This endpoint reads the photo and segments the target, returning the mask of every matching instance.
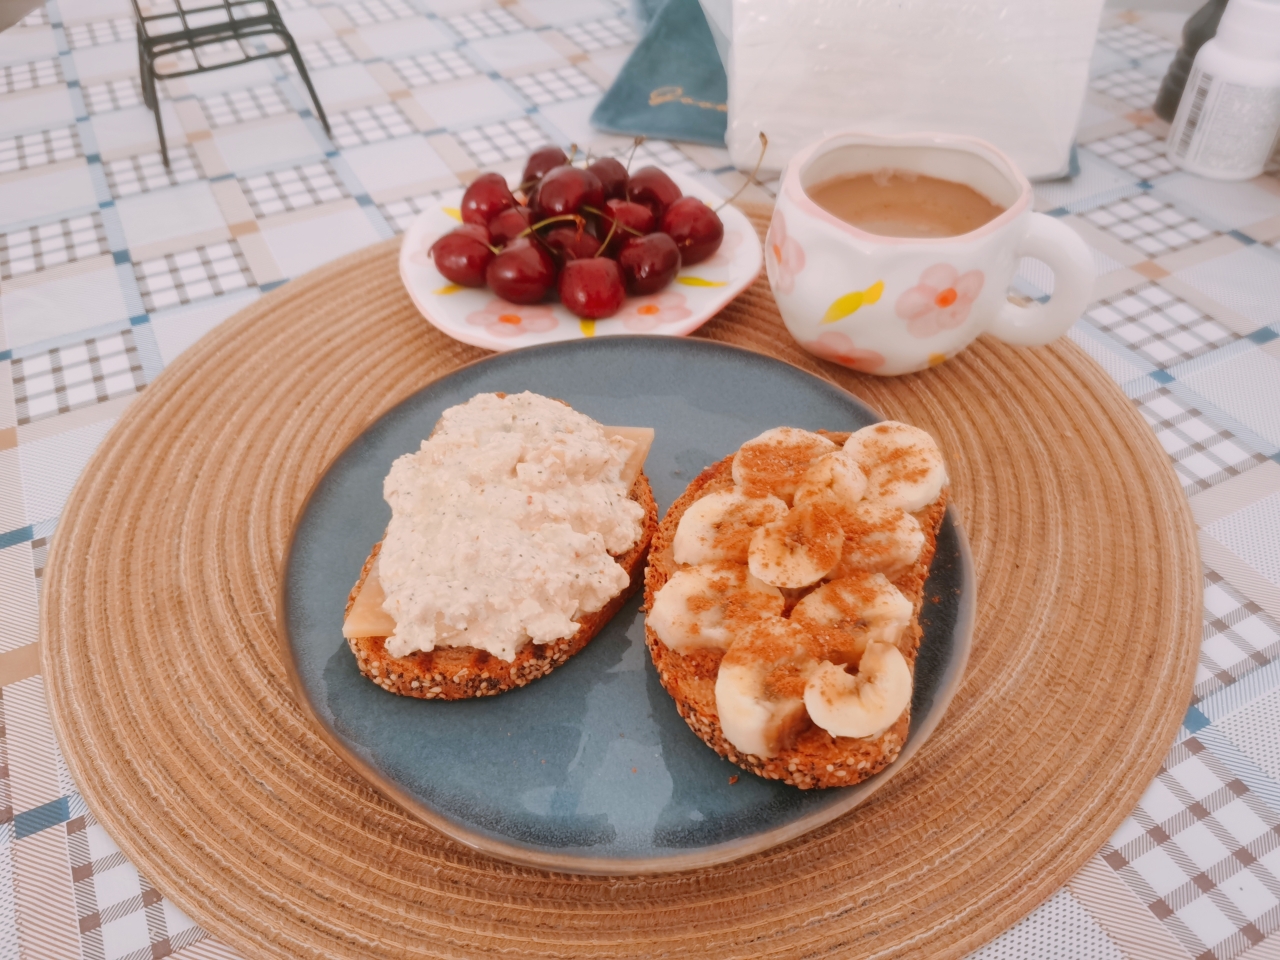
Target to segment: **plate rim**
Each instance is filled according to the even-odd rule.
[[[397,256],[397,267],[401,284],[421,317],[442,333],[458,342],[502,353],[595,337],[613,339],[617,337],[628,336],[683,338],[705,325],[759,278],[764,269],[763,247],[750,221],[742,211],[730,203],[725,208],[742,219],[749,237],[757,236],[755,268],[745,272],[740,280],[729,280],[721,292],[724,296],[722,301],[704,317],[677,332],[656,330],[648,333],[599,334],[521,345],[507,344],[495,338],[486,338],[481,327],[475,331],[454,329],[437,321],[421,299],[409,278],[410,240],[417,241],[430,210],[421,211],[403,232]],[[708,190],[689,175],[663,165],[654,164],[662,171],[672,177],[687,195],[687,183],[692,183],[702,190]]]
[[[971,651],[976,617],[976,575],[969,543],[953,503],[945,510],[956,531],[960,572],[968,589],[961,592],[953,635],[956,651],[936,692],[931,710],[892,763],[869,779],[838,791],[849,791],[845,799],[748,838],[733,839],[665,857],[596,857],[540,851],[478,833],[438,813],[358,754],[316,711],[295,661],[289,623],[288,586],[297,537],[317,492],[338,461],[377,423],[426,390],[465,370],[519,352],[540,352],[569,348],[582,349],[583,340],[571,340],[532,345],[476,358],[424,384],[367,422],[325,465],[305,497],[292,524],[281,563],[276,594],[276,635],[291,693],[314,732],[370,786],[405,812],[473,851],[522,866],[571,874],[595,876],[634,876],[668,874],[704,868],[739,860],[791,841],[852,812],[896,776],[935,732],[963,681]],[[677,343],[698,344],[694,349],[721,350],[779,363],[829,386],[882,419],[884,415],[838,384],[791,362],[740,346],[716,341],[667,337],[674,349]],[[610,341],[634,341],[650,345],[656,338],[643,334],[627,334],[606,338]]]

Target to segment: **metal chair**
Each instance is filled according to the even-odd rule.
[[[329,133],[329,124],[298,49],[273,0],[158,0],[154,2],[131,0],[134,8],[141,80],[144,102],[154,113],[164,165],[170,165],[155,81],[206,72],[270,57],[290,55],[308,91],[324,129]],[[176,68],[156,72],[156,60],[173,56]]]

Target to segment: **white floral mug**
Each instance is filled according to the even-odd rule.
[[[1014,345],[1044,345],[1064,333],[1081,314],[1091,293],[1095,270],[1088,247],[1069,227],[1051,217],[1032,212],[1030,183],[1000,150],[977,138],[929,133],[888,137],[846,132],[829,137],[795,155],[785,170],[765,246],[766,273],[789,333],[809,352],[857,370],[885,376],[918,371],[947,360],[985,332]],[[901,238],[870,234],[835,217],[812,201],[806,189],[837,177],[887,170],[903,170],[968,185],[1005,209],[1000,215],[972,232],[944,238]],[[1047,302],[1020,306],[1008,301],[1008,288],[1022,256],[1045,261],[1054,273],[1053,293]]]

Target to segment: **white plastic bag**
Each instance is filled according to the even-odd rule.
[[[726,68],[729,80],[727,145],[735,165],[749,170],[757,160],[761,130],[770,138],[764,167],[778,171],[800,147],[833,132],[850,129],[882,134],[928,131],[967,134],[988,140],[1007,153],[1029,178],[1065,175],[1082,107],[1103,0],[772,0],[702,0],[712,28],[731,31]]]

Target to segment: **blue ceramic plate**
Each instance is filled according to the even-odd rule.
[[[639,337],[543,345],[487,358],[430,384],[377,420],[335,461],[315,488],[296,527],[283,584],[281,621],[295,690],[335,749],[379,789],[425,821],[464,844],[511,861],[559,870],[601,874],[631,874],[686,869],[723,862],[782,843],[851,810],[901,768],[938,723],[961,678],[969,649],[974,605],[974,579],[964,535],[949,511],[925,595],[924,638],[916,668],[911,733],[899,759],[883,773],[853,788],[806,791],[758,778],[721,759],[689,730],[660,684],[644,644],[639,594],[581,652],[546,678],[496,697],[452,702],[416,700],[388,694],[360,675],[340,631],[346,596],[389,519],[381,484],[395,457],[418,448],[444,409],[486,391],[532,391],[559,398],[605,424],[653,426],[657,436],[645,468],[662,512],[700,471],[764,430],[784,423],[809,429],[854,430],[880,417],[840,389],[797,368],[747,351],[705,341]]]

